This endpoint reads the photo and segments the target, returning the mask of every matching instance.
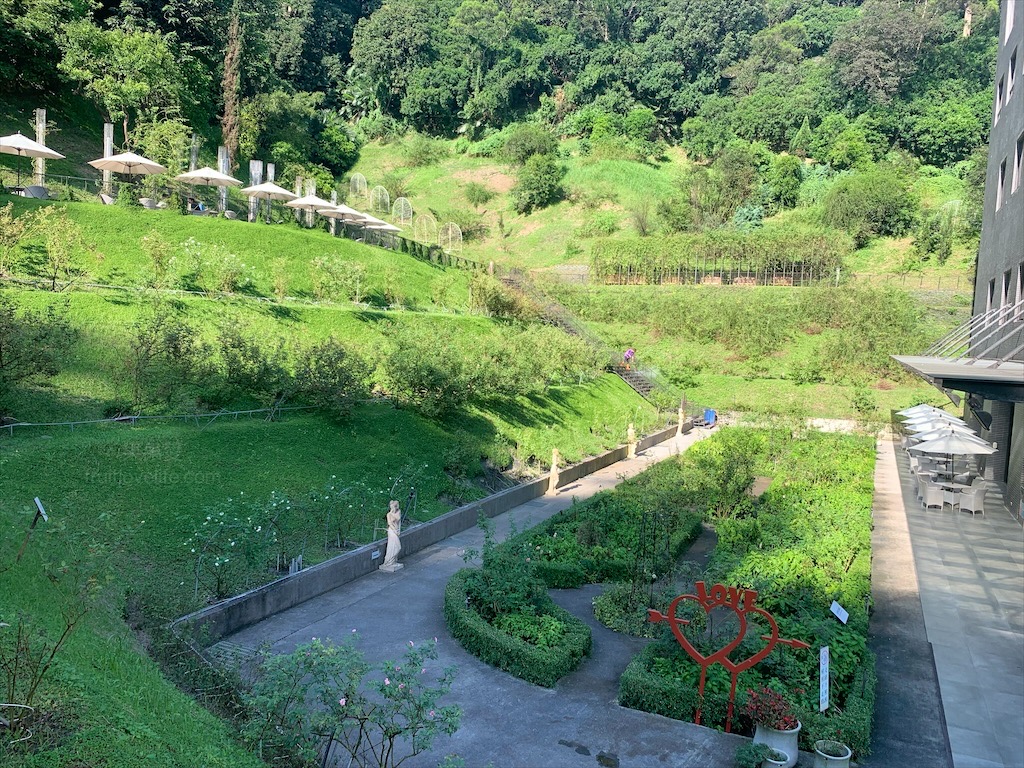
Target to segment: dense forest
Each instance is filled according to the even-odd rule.
[[[426,133],[478,139],[515,121],[532,120],[562,135],[588,138],[631,137],[644,155],[656,151],[642,142],[676,141],[694,157],[712,157],[736,138],[815,157],[840,170],[880,158],[892,147],[908,150],[927,164],[944,166],[964,160],[986,141],[998,13],[995,3],[959,0],[457,0],[104,0],[0,0],[0,94],[79,88],[111,120],[121,125],[125,143],[166,150],[194,129],[229,147],[236,158],[272,156],[279,164],[315,165],[339,175],[353,164],[361,141],[409,128]]]

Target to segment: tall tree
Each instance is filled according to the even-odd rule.
[[[223,141],[228,153],[230,167],[235,168],[239,140],[240,94],[240,78],[241,74],[240,63],[242,55],[242,39],[238,4],[237,0],[233,5],[228,26],[222,78],[223,110],[221,121]]]

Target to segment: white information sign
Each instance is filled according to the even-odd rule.
[[[845,625],[849,619],[849,614],[837,601],[833,601],[831,605],[831,612]]]
[[[819,701],[819,711],[824,712],[829,706],[829,666],[830,658],[828,645],[820,648],[819,662],[820,672]]]

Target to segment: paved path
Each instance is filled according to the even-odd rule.
[[[593,655],[554,689],[544,689],[512,677],[477,660],[448,635],[442,613],[442,593],[449,576],[464,565],[462,552],[482,546],[482,533],[475,527],[403,560],[406,568],[396,574],[374,573],[270,618],[225,639],[233,651],[269,643],[273,651],[286,652],[315,636],[340,638],[357,628],[370,661],[400,657],[408,641],[437,636],[441,664],[456,664],[460,669],[449,699],[464,708],[463,724],[453,737],[439,737],[432,752],[408,761],[405,766],[435,766],[445,754],[456,753],[472,768],[493,764],[502,768],[577,768],[615,767],[731,768],[739,737],[616,705],[617,679],[629,660],[645,641],[615,633],[594,621],[589,603],[600,587],[553,591],[556,601],[572,609],[594,628]],[[559,490],[558,494],[536,499],[494,519],[497,539],[505,537],[513,520],[519,529],[532,525],[569,506],[574,498],[586,498],[686,448],[709,432],[696,429],[688,435],[664,443]]]
[[[1024,768],[1024,531],[991,491],[985,516],[975,516],[948,508],[925,510],[914,495],[905,453],[891,442],[880,442],[877,468],[872,584],[876,607],[871,624],[871,645],[878,655],[878,689],[873,766],[907,765],[950,766],[957,768]]]
[[[875,767],[1024,768],[1024,532],[1004,508],[993,505],[985,516],[923,510],[914,496],[902,451],[886,440],[880,444],[875,479],[872,586],[875,605],[869,642],[878,655],[879,682],[873,755],[863,763]],[[594,654],[552,691],[533,686],[479,662],[448,636],[441,610],[443,588],[451,574],[463,566],[463,550],[482,546],[482,532],[473,528],[409,557],[398,574],[375,573],[269,618],[226,639],[225,645],[238,653],[268,642],[275,651],[286,652],[313,637],[341,637],[357,628],[370,661],[400,657],[408,640],[438,636],[441,664],[457,664],[460,670],[450,698],[464,708],[463,727],[452,737],[437,740],[434,751],[404,764],[412,767],[435,766],[445,754],[458,753],[470,768],[492,765],[502,768],[628,768],[729,768],[741,738],[616,705],[617,680],[626,663],[645,641],[612,632],[595,621],[588,606],[601,587],[551,591],[556,601],[589,623],[594,633]],[[573,498],[586,498],[687,447],[708,432],[699,429],[678,441],[670,441],[494,519],[497,539],[505,537],[513,519],[520,530],[569,506]]]

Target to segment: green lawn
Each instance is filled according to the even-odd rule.
[[[201,254],[229,252],[238,256],[252,282],[240,290],[243,294],[259,297],[274,296],[278,274],[283,276],[285,295],[312,299],[313,260],[328,255],[344,263],[361,265],[365,272],[361,293],[364,301],[384,305],[385,287],[399,298],[397,303],[416,308],[434,308],[439,299],[445,308],[466,307],[468,274],[421,261],[407,255],[333,236],[321,229],[301,229],[293,224],[268,224],[181,215],[169,210],[129,209],[92,203],[50,203],[0,196],[0,205],[13,201],[17,213],[47,205],[58,205],[66,209],[70,218],[81,227],[89,252],[78,255],[78,263],[88,281],[122,286],[141,287],[152,284],[154,269],[143,248],[142,238],[158,236],[171,247],[173,259],[167,288],[193,288],[181,277],[187,267],[183,244],[194,239]],[[41,236],[23,246],[13,274],[22,277],[40,276],[44,272]],[[437,293],[442,282],[445,291]]]

